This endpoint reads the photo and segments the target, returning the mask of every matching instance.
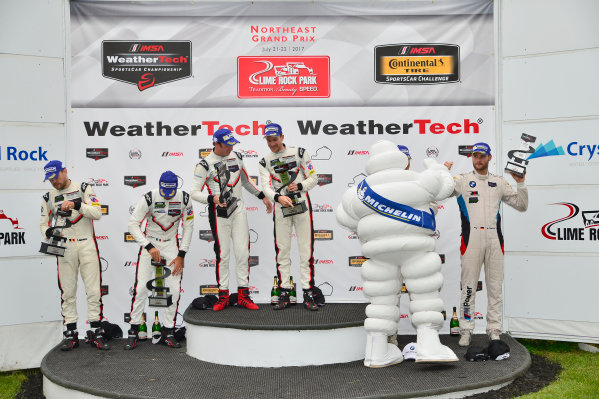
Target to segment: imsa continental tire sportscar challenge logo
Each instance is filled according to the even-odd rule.
[[[102,41],[102,73],[103,77],[137,85],[138,89],[142,91],[154,86],[190,77],[192,69],[191,41]]]
[[[375,82],[387,84],[430,84],[453,83],[459,81],[459,46],[447,44],[409,43],[405,44],[383,45],[375,47]]]
[[[314,230],[313,234],[314,240],[333,240],[333,230]]]

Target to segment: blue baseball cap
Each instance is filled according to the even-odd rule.
[[[44,166],[45,176],[45,177],[44,181],[52,179],[55,179],[58,175],[58,173],[64,169],[66,169],[65,168],[62,162],[58,160],[53,160],[49,162]]]
[[[491,150],[489,145],[483,142],[481,142],[473,145],[472,149],[472,153],[482,153],[485,155],[489,155],[491,154]]]
[[[409,150],[406,146],[402,145],[397,145],[398,149],[406,155],[409,160],[411,160],[411,156],[410,155]]]
[[[265,124],[264,133],[264,137],[275,136],[281,136],[282,134],[282,129],[280,125],[275,123],[270,123],[266,125]]]
[[[165,171],[161,176],[159,182],[160,187],[159,192],[162,197],[169,198],[174,197],[177,191],[178,185],[178,179],[177,175],[170,171]]]
[[[229,146],[234,146],[234,145],[239,143],[239,142],[234,136],[232,131],[228,129],[224,128],[216,131],[213,135],[213,142],[216,143],[221,143],[225,144]]]

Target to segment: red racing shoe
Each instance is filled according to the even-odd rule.
[[[219,298],[216,304],[215,303],[212,310],[215,311],[220,311],[229,306],[229,291],[227,290],[220,290],[219,293]]]
[[[249,295],[249,288],[245,287],[241,288],[238,288],[238,302],[239,306],[252,310],[257,310],[259,309],[258,305],[255,304]]]

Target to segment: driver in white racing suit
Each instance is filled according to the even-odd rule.
[[[517,184],[516,192],[503,177],[489,173],[488,166],[492,157],[489,145],[481,142],[473,145],[472,152],[473,171],[455,176],[455,190],[453,194],[457,198],[462,224],[462,229],[460,250],[461,254],[461,276],[460,327],[459,346],[469,346],[474,326],[476,287],[484,262],[485,280],[488,302],[486,331],[490,340],[499,340],[502,327],[502,293],[504,262],[504,243],[499,212],[502,201],[521,212],[527,211],[528,203],[528,190],[525,184],[525,178],[511,173]],[[446,167],[451,168],[453,162],[446,162]]]
[[[252,310],[260,309],[249,296],[249,229],[246,211],[242,196],[241,185],[253,195],[262,200],[267,209],[267,213],[272,212],[272,204],[265,196],[252,182],[247,173],[240,153],[232,151],[234,145],[240,143],[229,129],[218,129],[213,136],[214,150],[198,163],[194,172],[194,180],[191,192],[192,199],[208,205],[209,222],[215,242],[214,247],[216,258],[216,279],[219,286],[219,299],[213,307],[213,311],[220,311],[229,305],[229,270],[230,246],[232,241],[235,255],[238,293],[237,305]],[[225,193],[221,192],[219,177],[216,166],[222,166],[221,171],[229,176]],[[231,214],[219,216],[217,212],[225,210],[226,200],[225,195],[229,195],[237,200],[230,203]]]
[[[281,289],[279,300],[273,309],[278,310],[286,308],[290,305],[289,293],[291,288],[290,279],[290,255],[292,230],[294,226],[299,249],[300,263],[300,274],[305,309],[317,311],[321,302],[317,303],[314,296],[316,290],[314,276],[315,272],[314,263],[314,232],[312,214],[312,207],[308,193],[318,182],[318,176],[305,149],[300,147],[288,147],[283,143],[284,137],[281,126],[275,123],[268,123],[264,130],[264,135],[271,152],[259,161],[260,179],[264,192],[268,198],[275,202],[274,223],[274,232],[277,274]],[[304,212],[285,217],[282,209],[294,206],[294,201],[298,204],[303,202],[306,208]]]
[[[81,275],[87,296],[88,318],[91,330],[87,331],[87,341],[99,349],[109,349],[103,338],[104,332],[101,325],[103,306],[101,296],[101,269],[98,249],[94,232],[93,221],[102,218],[101,204],[96,197],[92,187],[85,183],[72,182],[68,177],[67,172],[61,161],[54,160],[45,165],[45,180],[49,180],[54,189],[44,195],[41,205],[41,216],[40,227],[42,235],[48,239],[52,235],[51,220],[60,210],[71,214],[67,216],[58,216],[58,225],[64,225],[66,219],[71,226],[60,230],[61,235],[66,239],[64,257],[57,256],[58,270],[58,285],[61,292],[61,305],[65,328],[61,350],[68,351],[79,346],[77,327],[78,318],[76,300],[78,271]]]
[[[172,348],[178,348],[182,345],[174,338],[174,329],[180,296],[181,282],[184,264],[184,258],[189,249],[193,231],[194,219],[194,213],[189,194],[184,191],[178,189],[178,176],[169,170],[161,175],[159,183],[160,188],[148,192],[139,200],[131,216],[128,226],[129,232],[140,245],[131,309],[131,326],[128,332],[128,341],[123,349],[130,350],[135,348],[138,340],[138,331],[145,308],[145,301],[149,293],[146,283],[154,277],[156,269],[150,262],[160,262],[163,257],[167,266],[172,268],[172,274],[164,278],[164,285],[169,288],[168,294],[172,295],[172,304],[165,308],[161,342]],[[178,226],[182,223],[182,235],[180,245],[177,238]],[[146,218],[147,224],[143,232],[140,227]]]

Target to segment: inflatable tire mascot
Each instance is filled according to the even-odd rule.
[[[430,203],[448,198],[454,190],[454,181],[446,167],[429,158],[424,161],[425,170],[420,173],[407,170],[408,158],[391,141],[379,141],[370,148],[366,169],[367,176],[362,182],[346,191],[336,212],[337,222],[355,232],[359,235],[363,256],[370,258],[362,265],[363,291],[370,301],[366,309],[365,327],[367,336],[364,365],[373,368],[384,367],[399,363],[403,360],[402,352],[397,346],[388,343],[388,336],[396,333],[400,314],[397,306],[400,289],[399,274],[403,275],[410,298],[410,309],[413,323],[417,331],[417,362],[449,362],[459,360],[450,348],[440,343],[438,332],[444,323],[443,314],[444,304],[438,293],[443,283],[440,257],[435,251],[435,239],[431,236],[435,229],[435,217]]]

